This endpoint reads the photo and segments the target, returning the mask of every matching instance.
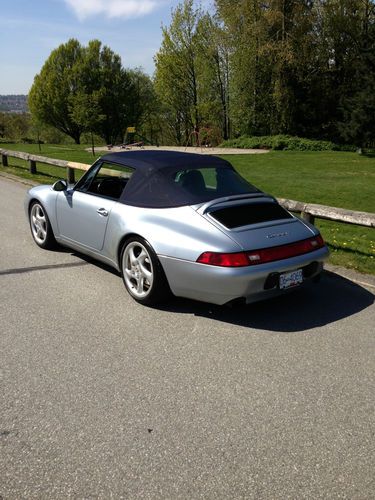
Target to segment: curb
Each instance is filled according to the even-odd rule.
[[[3,177],[9,180],[23,184],[29,186],[33,187],[41,184],[30,179],[26,179],[15,175],[0,171],[0,177]]]
[[[359,285],[370,288],[375,290],[375,276],[367,274],[362,274],[357,271],[339,266],[329,264],[325,264],[324,269],[329,272],[333,273],[349,280]]]

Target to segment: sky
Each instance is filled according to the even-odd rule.
[[[0,0],[0,94],[27,94],[33,82],[34,76],[39,72],[52,50],[72,38],[76,38],[85,46],[89,40],[98,39],[122,57],[123,67],[129,68],[142,67],[145,72],[151,75],[154,70],[153,57],[160,47],[161,41],[161,25],[169,26],[171,18],[171,12],[178,4],[180,0]]]

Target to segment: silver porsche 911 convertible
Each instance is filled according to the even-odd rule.
[[[280,294],[319,276],[329,252],[318,230],[310,224],[296,217],[281,207],[273,197],[264,193],[243,179],[227,161],[214,156],[162,151],[131,151],[108,154],[100,158],[73,187],[59,180],[52,186],[38,186],[29,190],[25,202],[25,207],[34,240],[42,248],[49,249],[58,243],[95,258],[121,271],[127,292],[138,302],[149,305],[165,300],[169,293],[179,296],[222,305],[232,301],[241,300],[247,303]]]

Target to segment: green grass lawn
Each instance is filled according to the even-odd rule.
[[[244,177],[261,189],[276,196],[307,202],[370,212],[375,212],[375,157],[361,156],[355,153],[339,152],[302,152],[274,151],[267,154],[257,155],[224,155]],[[374,229],[316,219],[316,224],[331,249],[330,263],[356,269],[361,272],[375,274],[375,233]],[[37,145],[14,144],[8,145],[0,145],[3,149],[12,149],[50,157],[91,164],[102,152],[95,157],[84,149],[89,145],[43,145],[40,153]],[[43,183],[50,183],[59,178],[64,178],[65,173],[64,169],[41,164],[37,164],[38,175],[28,174],[28,164],[21,160],[9,158],[9,167],[2,170]],[[79,171],[75,177],[79,178]]]
[[[313,203],[369,212],[375,212],[375,157],[360,156],[356,153],[336,152],[272,152],[261,155],[239,155],[225,156],[245,178],[263,190],[275,196]],[[352,268],[365,273],[375,274],[375,229],[316,219],[315,224],[321,231],[331,250],[330,263]]]

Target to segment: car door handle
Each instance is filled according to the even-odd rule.
[[[99,208],[97,211],[98,214],[102,216],[106,217],[108,216],[108,212],[107,210],[103,208]]]

